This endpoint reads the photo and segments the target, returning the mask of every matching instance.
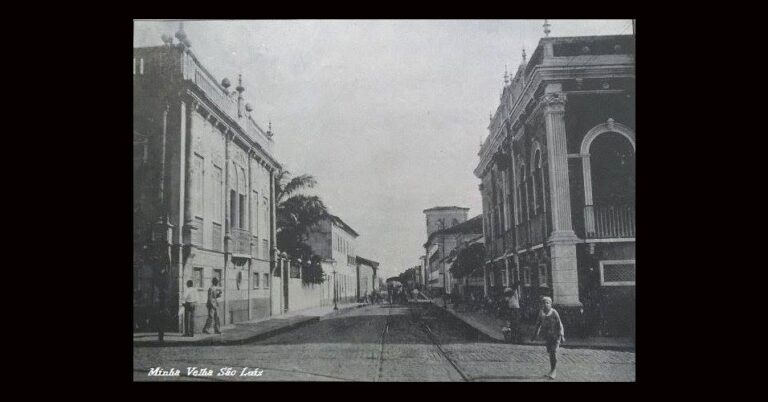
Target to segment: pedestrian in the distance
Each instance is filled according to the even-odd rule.
[[[194,321],[195,311],[198,300],[198,293],[197,289],[193,287],[195,285],[191,279],[186,282],[186,288],[183,296],[184,318],[184,336],[189,337],[194,336]]]
[[[213,322],[215,334],[220,334],[220,325],[218,311],[219,304],[218,303],[218,299],[221,295],[222,291],[218,286],[218,278],[212,278],[212,286],[208,290],[208,297],[206,305],[208,312],[207,320],[202,332],[206,334],[209,334],[208,330]]]
[[[551,370],[546,376],[552,379],[556,378],[556,372],[557,358],[556,354],[560,343],[565,342],[563,325],[558,313],[552,307],[552,299],[546,296],[542,298],[542,307],[538,314],[535,333],[531,341],[536,339],[541,331],[546,343],[547,352],[549,353]]]

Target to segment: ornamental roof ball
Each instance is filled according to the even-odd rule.
[[[250,103],[246,103],[245,107],[246,111],[251,112],[253,111],[253,108],[251,104]]]
[[[225,88],[229,88],[231,85],[231,83],[229,79],[228,78],[224,78],[221,83],[221,85]]]
[[[172,43],[173,39],[169,34],[165,33],[164,32],[161,36],[162,42],[168,44]]]
[[[287,258],[288,256],[289,255],[285,252],[282,252],[281,255],[282,258]]]

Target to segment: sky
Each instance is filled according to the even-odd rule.
[[[196,56],[220,83],[225,76],[235,83],[239,72],[243,75],[244,98],[255,107],[252,116],[265,129],[271,120],[277,160],[292,174],[312,174],[319,183],[311,192],[323,198],[331,213],[338,216],[360,234],[356,246],[357,255],[380,262],[380,277],[387,278],[418,264],[427,235],[424,208],[453,205],[470,208],[468,219],[482,213],[478,179],[474,175],[480,143],[488,134],[489,115],[498,107],[506,67],[513,74],[521,62],[523,46],[530,57],[543,34],[543,20],[187,20],[183,24]],[[550,20],[551,37],[591,35],[632,34],[632,20]],[[180,21],[140,20],[134,21],[134,47],[162,45],[161,34],[177,32]]]

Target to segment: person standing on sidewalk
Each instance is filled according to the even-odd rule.
[[[184,336],[189,337],[194,337],[194,321],[195,311],[198,300],[198,293],[197,289],[193,287],[195,285],[191,279],[186,282],[187,287],[185,290],[183,297],[184,317]]]
[[[222,291],[218,286],[218,278],[212,278],[212,286],[208,290],[208,297],[206,305],[208,312],[207,320],[202,332],[206,334],[211,333],[208,331],[213,321],[214,331],[216,334],[220,334],[220,325],[218,311],[218,299],[221,295]]]
[[[519,294],[517,284],[513,284],[511,288],[506,288],[504,291],[505,308],[507,317],[507,323],[510,334],[510,338],[513,343],[519,343],[519,315],[520,317],[519,311],[520,307],[519,302]]]
[[[556,353],[561,342],[565,342],[564,335],[564,330],[562,322],[557,311],[552,308],[552,298],[544,296],[542,299],[542,308],[539,312],[534,337],[530,340],[534,341],[538,337],[540,332],[542,332],[546,343],[546,347],[550,357],[551,371],[546,376],[552,379],[556,378],[556,370],[557,360]]]

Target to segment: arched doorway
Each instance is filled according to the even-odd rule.
[[[585,200],[585,234],[587,238],[634,238],[635,174],[635,139],[633,131],[627,127],[609,120],[609,122],[595,127],[585,136],[582,146]]]

